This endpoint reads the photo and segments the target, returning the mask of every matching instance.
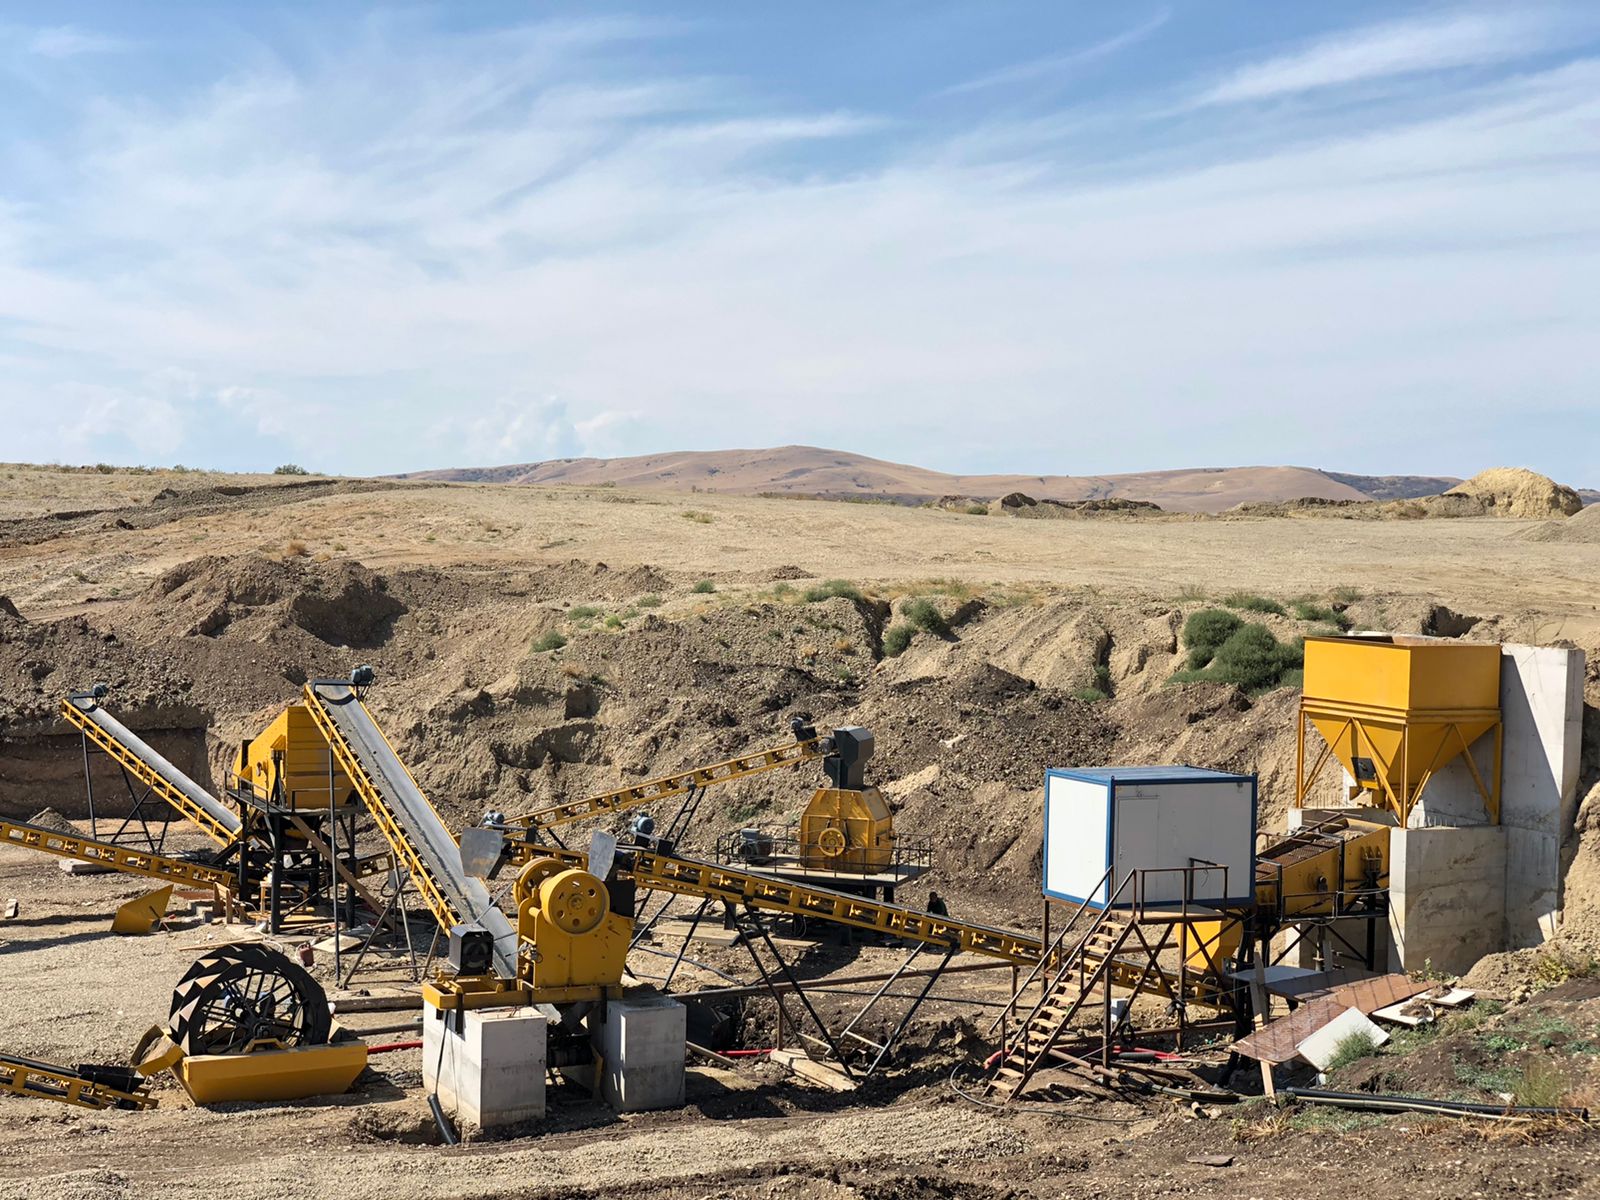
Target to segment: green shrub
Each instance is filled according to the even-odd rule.
[[[610,614],[605,619],[603,623],[605,628],[610,629],[618,629],[623,627],[624,623],[623,619],[617,614]]]
[[[685,519],[702,524],[710,524],[715,520],[711,513],[699,510],[685,510],[680,515]]]
[[[1240,618],[1225,610],[1212,608],[1199,610],[1193,613],[1186,619],[1182,632],[1182,642],[1188,653],[1189,670],[1197,670],[1208,665],[1218,649],[1243,623]]]
[[[570,619],[581,622],[591,620],[599,616],[601,611],[598,607],[587,605],[578,605],[569,609],[567,614]]]
[[[914,633],[912,626],[903,622],[892,624],[886,631],[883,640],[883,648],[885,657],[897,657],[907,649],[913,637]]]
[[[715,585],[711,579],[702,579],[695,584],[691,590],[694,594],[705,594],[714,593],[716,589]]]
[[[661,596],[654,594],[649,594],[640,598],[637,603],[640,608],[656,608],[661,606],[664,602]]]
[[[1210,650],[1209,639],[1226,626],[1225,620],[1209,620],[1190,638],[1189,626],[1198,618],[1211,614],[1236,621],[1231,615],[1213,609],[1192,615],[1185,629],[1185,641],[1190,645],[1189,668],[1173,674],[1171,682],[1214,682],[1235,684],[1254,694],[1285,685],[1298,685],[1302,680],[1303,643],[1288,645],[1281,644],[1264,625],[1239,623],[1221,644]]]
[[[815,603],[838,597],[860,602],[865,598],[857,586],[847,580],[833,578],[806,590],[803,598],[808,603]]]
[[[1336,611],[1330,607],[1307,600],[1299,600],[1292,605],[1293,614],[1298,620],[1312,622],[1321,622],[1334,627],[1340,633],[1350,629],[1351,621],[1344,613]]]
[[[287,463],[274,468],[273,474],[278,475],[301,476],[311,473],[297,464]],[[174,471],[181,471],[182,467],[174,467]]]
[[[1376,1052],[1377,1046],[1371,1034],[1363,1030],[1358,1030],[1341,1039],[1335,1047],[1326,1067],[1326,1072],[1330,1074]]]
[[[1274,686],[1285,671],[1299,666],[1302,657],[1294,648],[1282,646],[1266,627],[1258,624],[1246,624],[1239,629],[1216,651],[1208,670],[1222,681],[1237,684],[1249,690],[1261,690]]]
[[[950,631],[949,625],[931,600],[924,597],[919,597],[908,601],[903,610],[903,617],[914,627],[940,637],[948,636]]]
[[[1222,603],[1230,608],[1259,613],[1268,613],[1276,615],[1285,615],[1285,610],[1282,604],[1267,597],[1240,592],[1235,592],[1222,599]]]
[[[973,504],[966,507],[965,512],[967,515],[980,516],[985,516],[989,515],[989,510],[987,506],[980,504]]]
[[[1071,695],[1073,699],[1085,702],[1097,702],[1110,698],[1106,692],[1096,687],[1083,687],[1073,691]]]
[[[567,644],[567,639],[560,631],[551,630],[540,636],[534,643],[533,647],[536,652],[552,651],[560,649]]]

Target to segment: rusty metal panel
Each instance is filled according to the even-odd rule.
[[[1232,1048],[1239,1053],[1274,1065],[1287,1062],[1296,1057],[1296,1047],[1310,1035],[1330,1022],[1349,1007],[1330,998],[1319,998],[1303,1004],[1293,1014],[1272,1022],[1235,1043]]]

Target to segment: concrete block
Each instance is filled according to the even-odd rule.
[[[423,1013],[423,1072],[425,1089],[438,1092],[442,1105],[464,1124],[487,1128],[541,1118],[545,1113],[546,1017],[535,1008],[484,1009],[443,1014],[425,1005]]]
[[[1502,779],[1502,823],[1513,831],[1508,841],[1506,916],[1506,946],[1516,948],[1540,944],[1552,936],[1559,921],[1562,877],[1561,844],[1573,825],[1578,802],[1577,785],[1580,765],[1585,659],[1582,650],[1507,644],[1502,662],[1502,712],[1506,735]]]
[[[1552,936],[1559,922],[1562,875],[1560,846],[1573,824],[1578,803],[1577,784],[1580,763],[1585,659],[1581,650],[1508,644],[1502,647],[1500,704],[1502,713],[1501,824],[1507,829],[1504,925],[1498,949],[1537,945]],[[1483,825],[1489,821],[1465,762],[1458,757],[1434,775],[1411,819],[1412,828]],[[1473,759],[1485,779],[1492,778],[1494,737],[1486,734],[1472,745]]]
[[[590,1015],[591,1040],[599,1063],[600,1095],[618,1112],[677,1107],[683,1103],[686,1026],[686,1008],[677,1001],[665,996],[642,995],[605,1003],[603,1010]]]
[[[1484,955],[1502,949],[1505,918],[1506,830],[1499,826],[1395,830],[1390,836],[1390,969],[1417,970],[1429,965],[1436,970],[1463,972]]]

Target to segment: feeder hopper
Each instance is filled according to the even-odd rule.
[[[1337,759],[1352,782],[1348,799],[1390,810],[1403,828],[1431,779],[1460,756],[1493,823],[1499,822],[1502,731],[1499,701],[1501,649],[1495,644],[1469,644],[1399,635],[1306,638],[1304,676],[1297,744],[1296,807],[1303,807],[1312,785],[1331,758]],[[1487,779],[1469,749],[1480,737],[1493,733],[1494,763]],[[1309,722],[1326,744],[1310,763],[1306,754],[1306,729]]]

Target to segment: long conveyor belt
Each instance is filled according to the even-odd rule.
[[[1023,934],[957,920],[898,905],[750,871],[640,850],[632,852],[628,873],[638,887],[724,901],[731,904],[808,917],[932,945],[948,947],[1028,965],[1038,962],[1043,948],[1040,940]]]
[[[484,883],[464,873],[456,840],[373,720],[351,684],[343,680],[311,680],[304,689],[307,706],[339,764],[353,784],[387,844],[406,868],[434,917],[445,930],[472,921],[488,929],[494,938],[495,972],[506,979],[515,978],[518,946],[515,928],[492,899]]]
[[[535,830],[548,828],[602,815],[623,811],[686,794],[695,789],[732,781],[785,766],[800,764],[824,756],[827,739],[813,735],[787,744],[735,757],[574,801],[560,803],[512,818],[510,823]]]
[[[179,884],[236,888],[237,876],[231,871],[170,856],[162,855],[24,823],[0,820],[0,846],[13,846],[80,861],[97,864],[122,873],[142,876]]]
[[[241,830],[239,817],[140,738],[105,711],[91,693],[75,693],[61,701],[61,715],[100,749],[220,845],[231,845]]]
[[[0,1054],[0,1093],[47,1099],[79,1107],[94,1109],[144,1109],[156,1107],[156,1100],[147,1093],[135,1072],[127,1068],[86,1066],[68,1067]]]

